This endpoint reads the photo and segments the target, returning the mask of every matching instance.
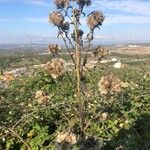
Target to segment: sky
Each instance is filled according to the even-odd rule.
[[[60,41],[56,39],[57,33],[56,28],[51,25],[48,21],[48,14],[57,9],[53,3],[53,0],[0,0],[0,44],[25,43],[56,43]],[[92,0],[92,6],[84,8],[87,15],[94,10],[98,10],[102,11],[106,18],[102,26],[101,25],[101,30],[96,29],[95,34],[95,41],[103,44],[107,44],[138,43],[150,43],[150,0]],[[82,25],[82,29],[84,29],[86,33],[90,32],[86,25],[86,18],[82,17],[81,21]]]

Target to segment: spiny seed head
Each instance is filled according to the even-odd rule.
[[[78,24],[80,19],[80,14],[81,14],[79,9],[73,9],[72,12],[72,18],[74,16],[77,22]]]
[[[57,11],[58,12],[53,12],[50,14],[49,15],[49,21],[53,24],[57,26],[60,26],[64,21],[64,17],[61,13]]]
[[[65,8],[67,8],[69,6],[69,2],[71,1],[67,0],[55,0],[55,4],[56,4],[58,9]]]
[[[76,0],[77,4],[80,5],[84,5],[88,6],[91,5],[91,0]]]
[[[0,79],[1,79],[5,82],[9,82],[15,79],[15,76],[11,73],[7,73],[5,74],[1,76],[0,75]]]
[[[54,2],[56,5],[58,9],[62,9],[68,7],[69,5],[69,0],[54,0]]]
[[[37,91],[35,94],[35,98],[38,103],[38,104],[42,104],[47,102],[50,98],[50,96],[49,96],[45,93],[42,91]]]
[[[105,18],[103,14],[101,13],[103,12],[97,11],[93,11],[93,12],[89,14],[87,19],[87,23],[91,30],[93,30],[97,27],[101,26]]]
[[[106,76],[101,77],[100,81],[98,82],[99,90],[102,95],[105,94],[110,93],[108,92],[114,93],[114,92],[118,93],[121,92],[123,85],[124,87],[124,82],[122,82],[119,78],[114,75],[111,74]]]
[[[109,54],[109,50],[101,46],[98,46],[93,52],[94,56],[102,59],[103,58],[104,58]]]
[[[75,134],[68,132],[64,132],[66,133],[60,133],[57,135],[56,142],[59,143],[63,143],[72,144],[70,145],[75,144],[77,143],[77,138]]]
[[[83,31],[79,29],[78,31],[77,29],[77,38],[80,38],[81,39],[84,33]],[[75,30],[71,36],[74,41],[75,41],[75,37],[76,39],[75,34]]]
[[[68,31],[69,31],[70,26],[69,22],[63,22],[61,26],[60,26],[62,31],[65,31],[63,32]]]
[[[59,58],[54,58],[56,59],[52,59],[52,60],[47,62],[45,66],[45,68],[50,75],[51,73],[52,78],[56,79],[63,75],[63,74],[65,70],[64,71],[65,67],[65,63],[64,60]]]
[[[69,0],[72,1],[77,1],[75,2],[79,5],[79,9],[82,14],[83,11],[84,6],[90,6],[91,4],[91,0]]]
[[[96,117],[96,119],[102,121],[106,121],[107,120],[109,116],[108,112],[104,112],[102,113],[98,113]]]
[[[48,52],[51,53],[55,54],[61,51],[61,46],[57,44],[52,44],[48,45]]]
[[[73,9],[72,12],[72,17],[74,15],[76,17],[80,15],[80,10],[78,9]]]

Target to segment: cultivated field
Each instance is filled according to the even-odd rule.
[[[133,47],[132,46],[130,47],[125,47],[119,48],[118,47],[117,52],[125,54],[134,55],[150,55],[150,47],[148,46],[139,46],[135,47],[137,46]]]

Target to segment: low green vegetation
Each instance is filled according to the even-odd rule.
[[[31,56],[31,54],[19,55],[10,55],[0,56],[0,70],[12,69],[13,68],[29,66],[43,64],[50,60],[52,57],[52,55],[39,55],[35,53],[33,54]],[[118,59],[122,62],[127,63],[131,63],[130,61],[135,60],[139,63],[138,60],[141,60],[144,62],[144,61],[149,60],[150,56],[150,55],[136,55],[138,56],[133,55],[121,54],[112,52],[110,56],[106,57],[109,59],[110,57],[110,59],[114,57]],[[70,56],[65,54],[61,54],[61,57],[65,60],[70,60]],[[134,62],[132,63],[135,64],[136,62]],[[90,54],[89,57],[91,57]],[[84,53],[83,56],[85,55]]]
[[[84,76],[82,80],[83,92],[85,99],[86,112],[85,110],[86,134],[90,137],[84,144],[81,139],[77,139],[77,143],[73,145],[72,149],[77,150],[80,148],[83,143],[83,150],[86,149],[97,142],[99,145],[99,149],[106,150],[120,149],[129,150],[148,150],[150,146],[150,113],[149,111],[150,105],[149,101],[150,97],[149,91],[150,87],[150,78],[148,70],[150,70],[150,65],[141,62],[137,64],[131,65],[129,64],[120,69],[114,69],[111,64],[102,64],[96,67],[96,68],[84,73]],[[37,150],[55,150],[57,145],[56,140],[58,133],[66,131],[71,131],[78,137],[80,137],[80,130],[77,113],[77,103],[75,99],[75,77],[73,71],[66,72],[62,77],[55,81],[45,70],[40,69],[36,69],[28,76],[22,76],[11,82],[5,83],[4,87],[0,87],[0,149],[13,150],[24,150],[28,149]],[[120,92],[118,93],[109,93],[105,95],[100,95],[98,83],[102,76],[107,76],[105,75],[112,74],[116,76],[128,85]],[[36,91],[43,91],[50,98],[44,103],[38,103],[36,96]]]
[[[6,56],[8,55],[4,56],[0,56],[0,70],[6,70],[19,67],[23,67],[27,66],[38,65],[44,63],[45,63],[51,59],[53,57],[50,55],[42,55],[35,54],[31,55],[26,55],[22,56],[18,55]],[[64,54],[65,55],[61,55],[63,59],[68,60],[69,58],[69,56],[68,56]]]

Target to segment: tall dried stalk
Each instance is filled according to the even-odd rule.
[[[78,41],[78,34],[79,28],[78,30],[78,25],[75,19],[75,15],[73,12],[73,21],[74,25],[75,37],[75,45],[76,61],[76,69],[77,85],[77,100],[79,111],[79,117],[81,130],[81,134],[84,134],[84,115],[83,106],[83,102],[81,94],[81,80],[80,82],[81,76],[81,50],[77,41]]]
[[[78,106],[78,114],[80,123],[81,135],[84,135],[85,131],[85,126],[84,103],[84,99],[82,93],[81,82],[83,66],[87,63],[87,52],[82,61],[81,56],[81,49],[84,49],[84,44],[82,39],[83,31],[78,28],[81,26],[80,20],[82,14],[85,18],[85,14],[83,11],[84,6],[88,6],[91,4],[91,0],[81,0],[83,1],[75,0],[55,0],[55,3],[57,7],[58,11],[50,14],[49,17],[50,22],[55,26],[57,26],[59,32],[58,37],[60,34],[64,42],[68,52],[74,64],[76,73],[76,93],[77,97],[76,98]],[[105,17],[103,15],[100,11],[92,11],[87,17],[87,24],[90,30],[91,31],[87,34],[88,46],[88,50],[91,45],[91,42],[94,38],[94,30],[100,26],[101,26],[103,22]],[[75,55],[76,55],[75,59],[71,54],[67,43],[68,41],[71,47],[75,50]],[[68,35],[70,30],[70,25],[73,25],[73,29],[74,31],[72,35],[71,33],[71,37]],[[70,23],[65,21],[65,17],[67,17],[70,19]],[[69,12],[68,14],[69,9],[72,9],[72,14],[71,17]],[[77,6],[78,4],[78,9],[73,6]],[[76,43],[74,45],[72,41]],[[62,14],[65,13],[65,16]]]

